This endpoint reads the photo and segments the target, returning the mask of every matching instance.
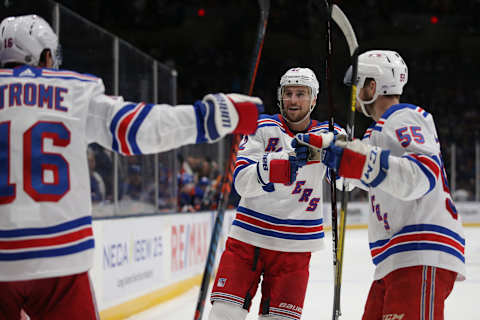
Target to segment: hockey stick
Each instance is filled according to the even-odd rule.
[[[194,320],[201,320],[203,312],[215,261],[219,238],[223,223],[225,210],[226,209],[233,179],[233,173],[235,166],[236,156],[242,136],[237,134],[232,137],[229,160],[226,164],[225,170],[221,185],[221,191],[218,203],[216,216],[211,236],[210,244],[205,267],[194,317]],[[250,82],[248,91],[248,95],[252,95],[256,76],[260,60],[270,9],[270,0],[258,0],[260,8],[260,17],[255,48],[254,49],[249,74],[249,78]]]
[[[331,67],[333,67],[331,60],[332,53],[331,28],[331,5],[328,0],[324,0],[326,11],[327,9],[326,30],[326,57],[325,55],[326,62],[325,66],[326,70],[326,81],[328,96],[328,102],[330,114],[329,115],[329,131],[334,132],[334,109],[332,89]],[[332,244],[334,279],[336,279],[338,262],[337,258],[338,240],[338,213],[337,208],[336,173],[334,169],[327,169],[330,177],[331,205],[331,222]],[[335,280],[335,291],[336,293],[337,284]],[[334,304],[334,311],[335,309],[335,302]]]
[[[325,79],[327,87],[329,112],[329,131],[334,132],[334,113],[335,109],[333,101],[332,86],[331,67],[333,67],[332,61],[332,53],[331,28],[331,6],[329,0],[324,0],[325,6],[327,12],[326,27],[326,39],[325,47],[326,45],[325,66]],[[337,191],[336,184],[336,173],[334,169],[329,168],[328,171],[330,178],[331,221],[332,243],[334,278],[336,277],[337,267],[338,230]]]
[[[345,37],[348,45],[351,57],[352,63],[350,102],[349,109],[347,110],[348,118],[346,128],[348,140],[353,140],[354,130],[357,82],[358,57],[359,49],[358,43],[353,29],[347,17],[335,3],[331,10],[331,19],[338,25]],[[344,179],[340,215],[340,221],[338,233],[338,245],[334,259],[335,272],[334,287],[334,293],[333,314],[332,319],[339,319],[341,314],[340,305],[340,300],[342,273],[345,233],[347,206],[349,198],[349,192],[347,192],[347,184]],[[333,222],[332,229],[333,231]]]

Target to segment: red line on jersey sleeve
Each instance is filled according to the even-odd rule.
[[[440,172],[440,168],[437,163],[426,156],[413,154],[408,154],[426,166],[434,173],[436,178],[438,179]]]
[[[26,249],[40,247],[56,246],[70,243],[93,236],[92,227],[88,227],[76,231],[61,235],[52,237],[23,240],[7,241],[0,241],[0,250],[11,250]]]
[[[140,103],[131,113],[122,119],[118,129],[118,139],[120,142],[120,151],[125,154],[127,155],[131,155],[132,153],[127,141],[127,135],[128,127],[129,127],[132,120],[138,112],[145,104],[146,103]]]

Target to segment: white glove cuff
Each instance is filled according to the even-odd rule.
[[[210,142],[214,142],[226,135],[234,131],[238,124],[239,120],[238,114],[233,104],[225,94],[220,93],[216,94],[208,94],[202,99],[206,106],[205,125],[205,131],[207,138]]]

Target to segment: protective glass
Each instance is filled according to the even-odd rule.
[[[62,65],[63,61],[63,49],[61,45],[59,43],[57,47],[52,54],[54,62],[53,68],[56,69],[57,69]]]

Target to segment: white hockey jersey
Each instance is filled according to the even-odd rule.
[[[377,187],[368,189],[371,209],[368,226],[369,230],[369,243],[373,262],[376,266],[375,279],[382,278],[392,271],[400,268],[419,265],[435,266],[457,272],[459,280],[464,279],[466,270],[464,253],[465,241],[460,215],[458,215],[451,197],[441,156],[441,152],[433,117],[422,108],[409,104],[398,104],[390,107],[382,116],[380,120],[372,125],[364,134],[363,141],[390,151],[388,175]]]
[[[157,105],[125,102],[120,98],[112,98],[105,95],[103,82],[94,76],[72,72],[23,66],[15,69],[0,69],[0,281],[23,280],[67,275],[87,271],[93,263],[94,240],[92,230],[89,171],[87,165],[86,152],[88,143],[95,142],[126,155],[159,152],[190,143],[195,143],[197,136],[197,122],[194,108],[190,105],[171,107],[167,105]]]
[[[255,135],[245,136],[240,144],[234,174],[234,186],[241,197],[230,233],[231,237],[255,246],[272,250],[292,252],[309,252],[318,250],[322,248],[324,235],[322,205],[322,182],[325,176],[326,168],[320,161],[310,161],[304,166],[299,168],[296,180],[292,185],[270,184],[263,188],[257,179],[257,164],[265,153],[285,151],[289,152],[294,150],[291,146],[293,135],[282,116],[277,114],[273,116],[262,115],[258,122],[258,127]],[[306,131],[311,133],[328,131],[328,122],[320,122],[313,120]],[[335,124],[335,132],[345,134],[343,129]],[[339,189],[342,183],[337,183]]]

